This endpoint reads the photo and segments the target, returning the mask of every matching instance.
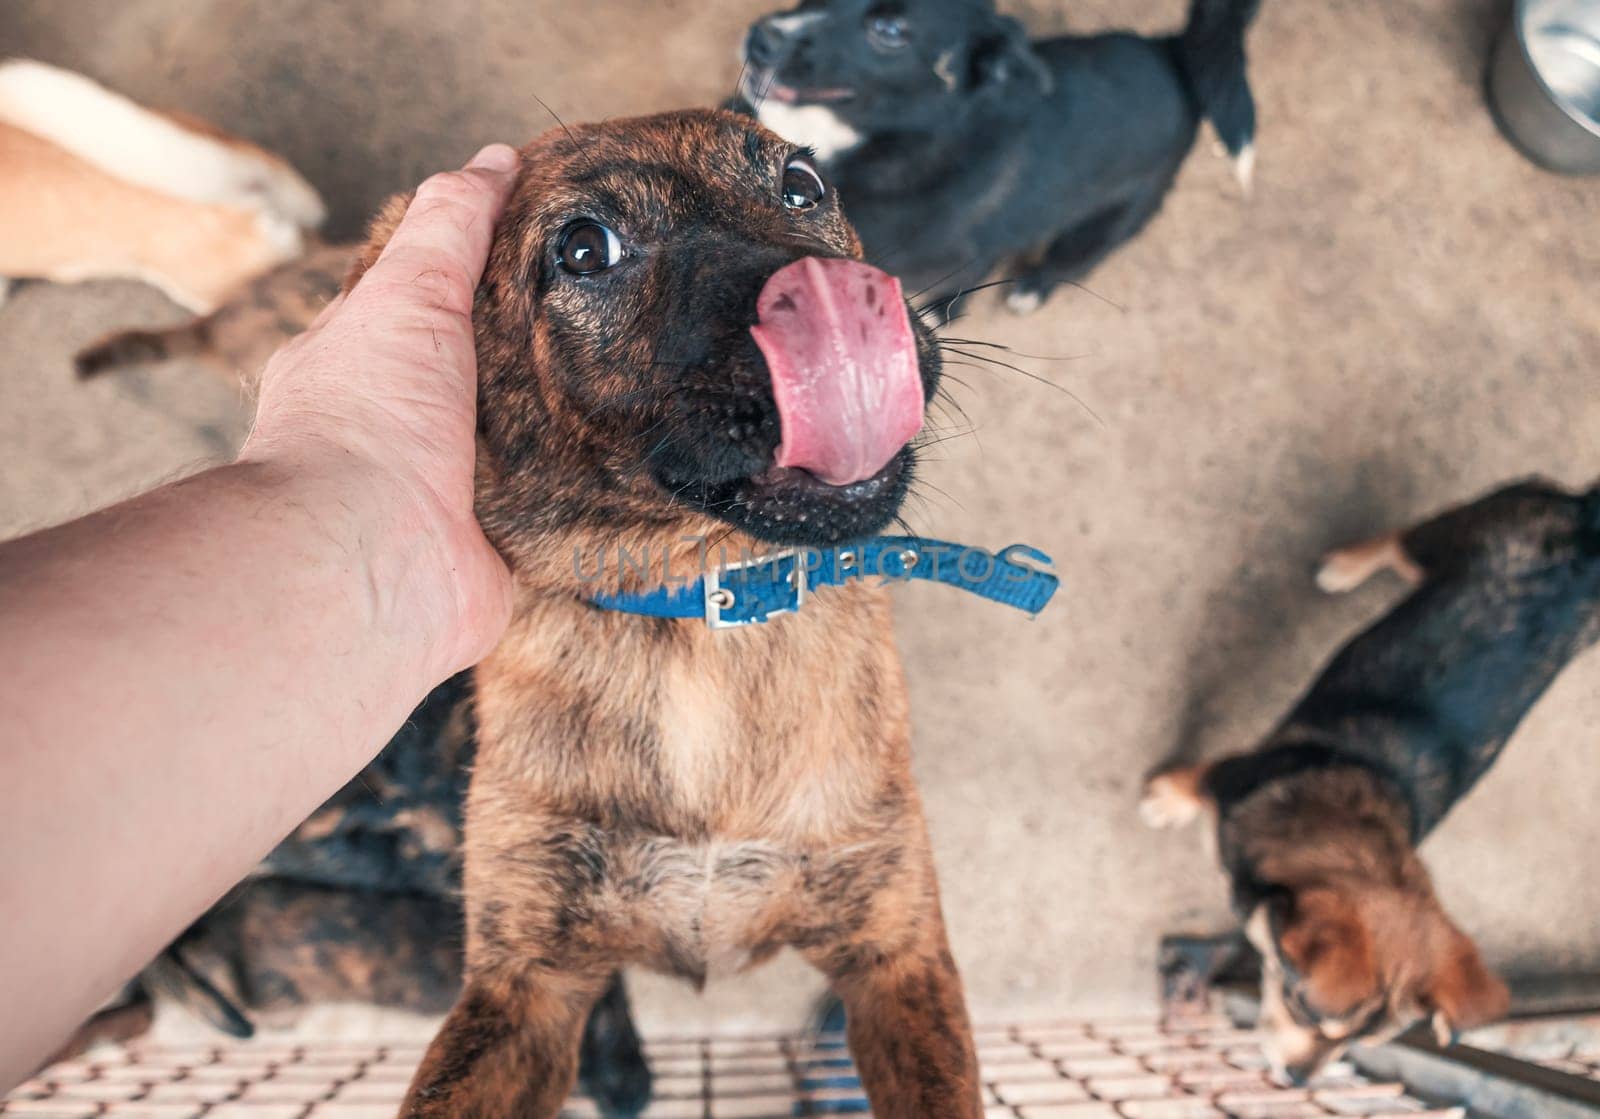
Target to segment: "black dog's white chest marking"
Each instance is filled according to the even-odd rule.
[[[864,137],[840,118],[833,110],[821,105],[794,106],[767,99],[757,108],[757,116],[762,124],[787,140],[811,148],[820,161],[828,162],[860,145]]]

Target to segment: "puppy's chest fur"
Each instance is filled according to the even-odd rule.
[[[898,861],[910,792],[906,699],[883,592],[854,587],[813,601],[803,613],[742,630],[711,632],[702,625],[607,614],[574,602],[544,602],[525,611],[500,649],[477,670],[481,747],[469,805],[468,889],[480,897],[545,889],[561,899],[555,927],[529,929],[536,941],[565,933],[567,951],[612,952],[693,978],[742,966],[807,935],[810,922],[867,899],[827,895],[872,879],[871,868]]]

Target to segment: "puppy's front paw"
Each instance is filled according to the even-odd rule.
[[[1025,286],[1018,286],[1008,293],[1005,298],[1005,306],[1011,313],[1020,317],[1030,315],[1039,309],[1044,301],[1043,295],[1038,291]]]
[[[1140,817],[1147,826],[1158,829],[1178,828],[1194,822],[1201,812],[1202,804],[1195,793],[1192,779],[1187,770],[1155,775],[1148,781],[1139,808]]]
[[[1347,593],[1360,587],[1373,574],[1373,565],[1369,556],[1348,549],[1328,553],[1323,559],[1315,575],[1316,586],[1327,594]]]

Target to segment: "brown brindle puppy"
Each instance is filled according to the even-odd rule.
[[[1214,813],[1222,861],[1249,938],[1264,956],[1262,1022],[1268,1054],[1283,1077],[1302,1082],[1353,1040],[1382,1038],[1428,1017],[1444,1045],[1457,1031],[1493,1020],[1507,1010],[1507,990],[1441,906],[1416,847],[1490,768],[1524,716],[1569,662],[1600,639],[1600,489],[1574,495],[1543,481],[1515,484],[1406,530],[1332,553],[1317,578],[1328,592],[1349,591],[1381,571],[1393,570],[1416,588],[1398,606],[1343,648],[1285,720],[1256,751],[1158,775],[1149,782],[1141,812],[1153,826],[1175,826]]]
[[[948,948],[922,809],[910,773],[907,699],[884,590],[865,582],[818,593],[801,612],[743,629],[711,632],[702,621],[645,618],[597,609],[576,557],[671,552],[673,572],[696,570],[703,538],[724,543],[731,554],[778,545],[830,545],[876,533],[897,514],[914,462],[908,442],[939,374],[936,346],[890,279],[860,263],[858,239],[804,153],[750,121],[725,113],[687,112],[552,132],[525,148],[522,174],[504,215],[474,307],[480,373],[479,518],[515,571],[518,609],[504,641],[475,674],[480,740],[465,823],[467,986],[424,1060],[403,1109],[406,1116],[554,1117],[573,1083],[584,1016],[616,967],[638,963],[700,983],[793,946],[827,975],[848,1006],[852,1047],[879,1119],[981,1115],[978,1078],[960,980]],[[396,201],[379,218],[355,276],[376,257],[404,207]]]

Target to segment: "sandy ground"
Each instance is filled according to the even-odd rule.
[[[1529,167],[1499,139],[1480,99],[1481,66],[1498,12],[1488,0],[1268,0],[1252,44],[1263,125],[1257,193],[1247,202],[1202,145],[1158,221],[1092,278],[1093,295],[1068,291],[1030,320],[1013,320],[984,296],[964,330],[1036,354],[1080,357],[1031,365],[1064,392],[1003,371],[955,370],[978,435],[946,443],[912,523],[926,533],[995,546],[1022,539],[1055,555],[1065,588],[1047,617],[1032,623],[935,587],[901,591],[900,630],[914,690],[918,758],[955,947],[980,1016],[1147,1008],[1159,934],[1226,925],[1222,886],[1199,840],[1144,832],[1133,814],[1140,775],[1178,746],[1208,753],[1245,745],[1268,728],[1335,645],[1397,596],[1390,582],[1338,601],[1318,596],[1308,576],[1321,549],[1410,519],[1511,477],[1539,471],[1572,483],[1600,477],[1600,182],[1562,181]],[[489,138],[522,139],[550,125],[538,96],[569,121],[711,102],[732,88],[737,34],[762,3],[645,0],[313,3],[308,0],[6,0],[0,48],[79,68],[150,103],[193,111],[285,152],[330,198],[335,234],[350,234],[386,194],[461,160]],[[244,420],[237,392],[182,367],[80,387],[70,381],[68,354],[105,328],[177,317],[160,296],[130,283],[26,287],[0,310],[0,535],[60,519],[227,453]],[[1600,877],[1595,871],[1600,658],[1588,657],[1558,682],[1497,769],[1427,846],[1447,903],[1501,966],[1540,971],[1600,966]],[[695,998],[659,980],[643,985],[646,1017],[685,1029],[752,1019],[791,1025],[816,982],[793,961]],[[1176,26],[1181,0],[1035,2],[1019,9],[1038,30]]]

